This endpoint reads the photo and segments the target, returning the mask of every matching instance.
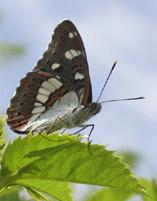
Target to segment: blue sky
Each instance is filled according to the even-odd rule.
[[[102,96],[102,100],[116,98],[121,98],[139,96],[146,96],[145,100],[132,102],[110,103],[104,104],[101,113],[90,120],[90,123],[95,123],[95,131],[93,132],[92,139],[94,143],[104,143],[108,148],[116,150],[123,150],[128,149],[139,152],[143,157],[143,162],[136,173],[140,176],[152,177],[156,175],[157,163],[156,157],[157,149],[157,136],[156,132],[157,128],[157,88],[156,69],[157,59],[156,53],[157,51],[157,28],[156,24],[157,14],[157,2],[153,0],[148,1],[144,0],[112,1],[103,0],[95,1],[81,1],[40,0],[36,1],[28,0],[1,0],[0,7],[3,13],[3,20],[1,24],[0,40],[5,40],[14,43],[18,42],[26,45],[27,49],[27,54],[22,58],[16,59],[0,68],[1,72],[0,76],[0,88],[1,96],[0,107],[2,112],[4,113],[20,79],[35,66],[37,61],[41,58],[42,54],[46,50],[55,26],[63,19],[69,19],[74,22],[81,34],[86,48],[93,90],[94,101],[97,97],[114,61],[117,60],[118,64]]]

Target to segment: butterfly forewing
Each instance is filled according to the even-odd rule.
[[[88,66],[85,50],[83,43],[83,42],[79,33],[75,26],[71,21],[67,20],[65,20],[57,26],[52,37],[52,41],[49,45],[48,49],[44,54],[43,58],[37,63],[37,65],[34,70],[38,70],[39,69],[47,72],[51,74],[52,72],[56,75],[58,75],[63,83],[70,92],[71,88],[73,91],[74,89],[77,94],[79,91],[79,89],[83,88],[85,89],[80,91],[83,93],[78,95],[83,96],[82,102],[83,106],[92,101],[92,95],[90,79],[89,75]],[[82,74],[84,77],[84,79],[80,79]]]
[[[15,96],[13,98],[7,111],[8,117],[8,123],[11,127],[11,128],[17,132],[24,132],[31,130],[31,126],[39,119],[44,115],[44,118],[48,113],[55,121],[56,114],[60,115],[70,109],[74,109],[76,106],[80,104],[85,106],[92,101],[92,97],[91,86],[86,55],[83,43],[80,35],[73,23],[67,20],[65,20],[57,26],[52,37],[52,41],[49,45],[48,50],[44,53],[43,58],[39,60],[35,68],[30,72],[21,80],[20,85],[17,89]],[[60,109],[56,111],[55,107],[60,107]]]

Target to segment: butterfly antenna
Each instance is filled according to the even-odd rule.
[[[98,103],[100,99],[104,90],[104,88],[105,88],[112,73],[117,63],[117,62],[116,60],[113,64],[109,74],[101,90],[99,97],[98,97],[97,101]]]
[[[136,97],[134,98],[130,98],[120,99],[106,100],[99,103],[103,104],[101,103],[112,102],[125,101],[136,100],[145,99],[145,97]]]

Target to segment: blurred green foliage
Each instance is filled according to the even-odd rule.
[[[19,44],[13,44],[9,43],[6,41],[0,41],[0,63],[8,61],[11,61],[9,60],[15,57],[20,56],[21,56],[25,54],[26,50],[24,46],[25,45]],[[1,23],[3,19],[3,15],[1,9],[0,10],[0,23]]]
[[[119,153],[123,159],[132,169],[136,168],[136,167],[140,161],[141,158],[140,155],[132,151],[126,150],[122,150],[124,151],[120,151]]]
[[[0,62],[2,62],[10,60],[11,58],[24,55],[24,54],[26,51],[24,47],[24,46],[16,44],[10,44],[6,42],[0,42]]]

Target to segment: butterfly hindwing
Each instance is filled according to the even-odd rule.
[[[17,132],[25,132],[27,127],[28,129],[29,124],[39,119],[41,115],[47,113],[50,109],[51,111],[52,118],[56,118],[55,110],[54,105],[57,101],[57,107],[62,106],[61,112],[66,112],[66,106],[70,104],[75,105],[79,104],[86,105],[92,101],[92,95],[90,79],[88,69],[88,65],[85,51],[83,43],[80,35],[73,23],[67,20],[65,20],[58,25],[54,32],[51,43],[49,45],[48,50],[44,53],[43,58],[39,60],[35,68],[30,72],[21,80],[20,85],[17,89],[15,96],[12,99],[9,107],[7,111],[8,117],[8,123],[11,127],[11,128]]]
[[[52,79],[56,79],[56,78],[49,75],[49,74],[40,71],[36,72],[30,72],[21,80],[20,85],[17,89],[15,96],[12,99],[9,107],[7,111],[8,117],[7,121],[11,128],[17,132],[21,133],[21,131],[25,125],[29,122],[36,120],[40,115],[46,111],[48,107],[47,105],[49,104],[53,105],[57,98],[59,96],[63,96],[66,92],[66,90],[63,85],[59,82],[58,83],[58,87],[57,85],[55,86],[50,83],[52,83]],[[56,99],[54,98],[50,101],[50,98],[52,94]]]

